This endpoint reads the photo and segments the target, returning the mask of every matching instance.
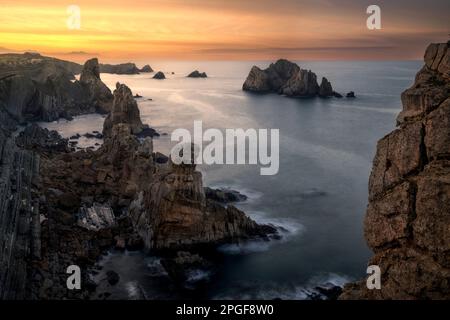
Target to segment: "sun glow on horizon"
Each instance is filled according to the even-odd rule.
[[[350,4],[343,10],[342,5],[331,6],[323,1],[282,1],[262,0],[254,9],[248,4],[231,0],[227,2],[211,0],[131,1],[125,3],[117,1],[75,1],[81,10],[81,30],[71,30],[67,28],[67,3],[46,0],[42,2],[2,0],[3,4],[0,8],[0,45],[3,51],[35,51],[56,56],[71,56],[75,60],[84,60],[85,56],[97,55],[106,60],[124,60],[148,58],[159,59],[270,59],[282,56],[294,59],[377,59],[414,58],[423,51],[423,45],[432,41],[443,41],[449,30],[447,23],[399,19],[391,20],[389,11],[384,16],[384,29],[376,33],[365,28],[365,4]],[[303,8],[298,7],[298,3],[305,3]]]

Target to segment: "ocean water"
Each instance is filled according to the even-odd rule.
[[[162,133],[169,133],[154,140],[155,149],[167,154],[173,144],[170,140],[170,133],[177,128],[192,129],[194,120],[203,120],[203,128],[275,128],[280,130],[280,165],[278,175],[261,177],[258,166],[232,165],[198,166],[203,174],[205,186],[234,188],[249,196],[248,200],[237,205],[257,221],[283,226],[287,231],[281,241],[247,243],[240,246],[230,245],[219,248],[225,258],[214,275],[198,273],[196,277],[210,279],[201,296],[213,299],[273,298],[305,299],[313,286],[331,283],[339,285],[365,276],[366,263],[371,254],[363,237],[363,220],[367,203],[369,176],[377,141],[395,128],[395,119],[401,107],[400,93],[411,85],[421,62],[415,61],[369,62],[297,62],[301,67],[313,70],[319,77],[325,76],[332,84],[334,89],[343,94],[355,90],[357,99],[291,99],[274,94],[256,95],[244,92],[240,89],[252,65],[266,67],[269,62],[200,62],[148,61],[155,71],[161,70],[166,73],[167,80],[151,80],[152,74],[128,75],[101,74],[102,80],[113,90],[116,82],[124,83],[144,98],[137,99],[143,121]],[[170,285],[164,272],[153,272],[158,262],[157,257],[145,256],[141,253],[122,253],[112,252],[101,261],[106,267],[115,269],[123,279],[114,289],[111,298],[136,298],[136,288],[148,299],[190,296]],[[72,122],[60,121],[43,125],[67,136],[96,130],[101,131],[103,120],[101,116],[89,115],[75,118]],[[191,79],[184,77],[195,68],[208,74],[208,79]],[[87,139],[80,142],[82,147],[92,142]]]

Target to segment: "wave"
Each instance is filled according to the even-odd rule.
[[[286,218],[280,218],[268,217],[266,213],[259,211],[247,211],[247,215],[252,219],[259,224],[271,225],[276,227],[282,238],[278,240],[250,240],[242,243],[234,244],[226,244],[219,247],[218,251],[226,254],[235,255],[245,255],[267,251],[274,245],[290,241],[293,237],[297,236],[305,230],[304,226],[294,219]]]
[[[390,108],[370,107],[354,105],[348,105],[332,104],[333,107],[344,109],[349,109],[361,111],[375,112],[396,115],[401,111],[400,108]]]
[[[275,299],[290,300],[308,300],[315,299],[326,300],[327,298],[318,288],[330,289],[333,287],[337,286],[342,288],[345,284],[352,281],[352,280],[349,276],[332,273],[322,275],[317,275],[308,280],[305,284],[283,284],[271,282],[238,282],[230,291],[232,292],[221,293],[211,298],[214,300],[271,300]]]

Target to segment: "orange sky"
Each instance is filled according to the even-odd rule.
[[[88,56],[98,56],[104,61],[124,61],[140,59],[236,59],[269,60],[281,57],[293,59],[419,59],[427,43],[434,41],[446,41],[450,32],[448,17],[450,10],[450,0],[428,0],[425,9],[420,0],[377,1],[382,10],[382,30],[371,31],[366,28],[366,8],[372,1],[341,0],[337,1],[323,0],[306,1],[298,0],[258,0],[248,1],[226,0],[131,0],[127,1],[83,0],[62,1],[0,0],[0,51],[37,51],[44,54],[82,61]],[[67,7],[72,3],[81,8],[81,30],[71,30],[67,28]]]

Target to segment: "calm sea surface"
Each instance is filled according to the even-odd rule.
[[[138,102],[143,122],[167,135],[154,140],[155,149],[167,154],[173,144],[170,140],[170,133],[177,128],[193,129],[193,120],[203,120],[203,128],[275,128],[280,130],[280,172],[273,176],[260,176],[258,166],[228,165],[200,166],[206,186],[234,188],[248,195],[250,199],[238,206],[256,220],[282,226],[290,232],[282,241],[266,243],[257,242],[219,248],[224,254],[224,261],[215,275],[197,273],[196,277],[211,277],[209,284],[202,294],[209,298],[269,298],[303,299],[312,287],[329,282],[341,284],[364,276],[367,261],[371,254],[363,239],[363,219],[367,203],[367,184],[377,141],[394,128],[396,116],[401,108],[400,93],[410,86],[422,62],[413,61],[389,62],[297,62],[301,67],[313,70],[320,78],[326,76],[335,90],[343,94],[355,90],[357,99],[291,99],[274,94],[266,95],[253,95],[242,91],[241,87],[252,65],[266,67],[268,62],[193,62],[155,61],[149,63],[155,71],[166,72],[167,80],[151,80],[153,74],[127,75],[101,74],[102,80],[113,90],[117,81],[127,84],[133,92],[143,96]],[[122,277],[116,288],[109,288],[113,298],[160,298],[189,297],[189,291],[183,292],[171,285],[161,268],[157,257],[146,256],[141,253],[111,253],[102,260],[104,270],[115,269]],[[103,120],[101,116],[90,115],[78,117],[71,122],[62,121],[46,124],[46,127],[60,131],[65,136],[102,129]],[[195,68],[208,74],[208,79],[191,79],[184,77]],[[81,145],[91,143],[86,139],[81,141]]]

